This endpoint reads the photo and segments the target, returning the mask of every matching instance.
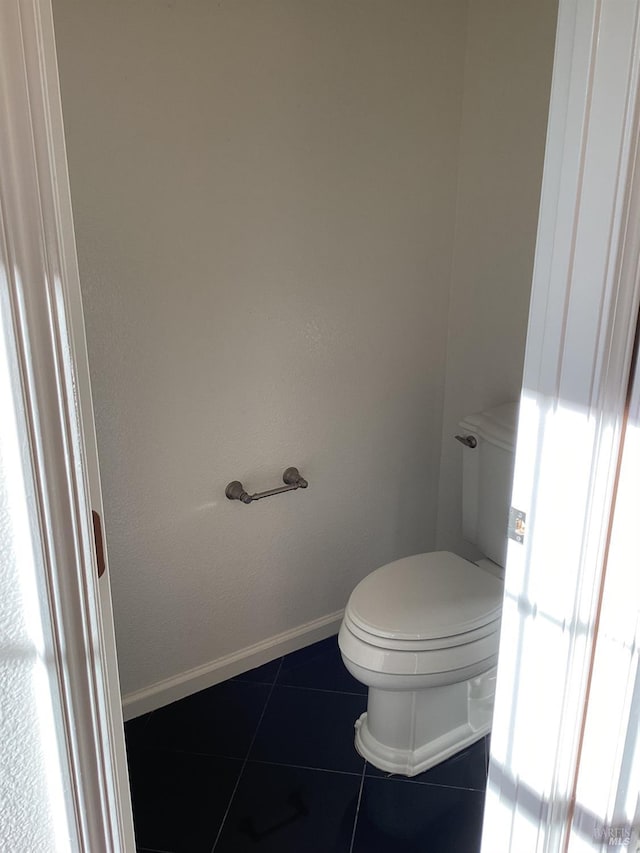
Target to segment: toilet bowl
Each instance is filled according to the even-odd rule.
[[[357,586],[349,599],[338,640],[344,664],[355,678],[369,687],[368,708],[356,723],[356,748],[363,757],[382,770],[413,777],[489,733],[492,714],[503,586],[501,580],[450,552],[434,552],[408,557],[377,569]]]
[[[338,641],[344,664],[351,674],[368,688],[368,708],[356,722],[355,746],[358,752],[378,769],[408,776],[417,775],[480,739],[491,730],[503,592],[503,569],[506,547],[508,510],[517,406],[509,404],[463,420],[463,454],[464,527],[469,539],[481,546],[486,557],[475,564],[446,550],[419,554],[388,563],[364,578],[353,591],[346,606]]]

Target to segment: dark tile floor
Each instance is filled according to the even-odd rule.
[[[366,688],[353,680],[342,664],[334,636],[130,722],[125,725],[138,850],[168,853],[431,853],[473,853],[479,849],[487,765],[485,740],[413,779],[382,773],[359,757],[353,746],[353,723],[366,706]]]

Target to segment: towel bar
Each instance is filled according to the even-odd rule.
[[[308,483],[301,475],[297,468],[293,467],[288,467],[283,474],[283,482],[287,485],[273,489],[258,493],[248,494],[243,485],[240,481],[233,481],[228,484],[225,490],[226,497],[231,500],[239,500],[245,504],[249,504],[254,501],[274,495],[302,488],[308,488]]]

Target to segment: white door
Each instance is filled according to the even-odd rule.
[[[1,849],[30,853],[57,851],[133,851],[135,847],[129,793],[108,570],[98,579],[99,552],[94,537],[102,518],[101,495],[64,142],[50,0],[4,0],[0,5],[0,366],[0,552],[2,556],[0,658],[2,686],[0,760]]]

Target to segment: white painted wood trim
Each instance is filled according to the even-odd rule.
[[[131,693],[123,697],[124,716],[127,720],[158,708],[228,679],[289,653],[336,634],[339,629],[344,611],[340,610],[257,643]]]
[[[74,238],[50,0],[6,0],[0,4],[0,102],[3,118],[0,128],[0,198],[3,234],[0,262],[6,271],[22,377],[24,402],[29,428],[28,441],[37,483],[37,499],[51,615],[55,631],[56,662],[71,776],[73,805],[82,851],[131,851],[135,850],[108,585],[104,577],[98,583],[94,551],[91,508],[101,509]]]
[[[491,759],[482,848],[486,853],[555,853],[567,847],[589,675],[597,640],[596,625],[632,351],[639,302],[637,216],[629,200],[637,188],[636,149],[638,135],[637,100],[640,59],[637,0],[561,0],[516,457],[512,506],[527,513],[525,544],[509,543]],[[602,731],[601,736],[615,752],[618,732]]]
[[[615,845],[631,851],[640,851],[640,752],[638,745],[640,710],[640,578],[637,537],[640,507],[640,364],[636,350],[635,376],[629,395],[628,412],[618,473],[614,509],[600,599],[593,664],[590,675],[589,696],[575,785],[575,800],[567,849],[571,853],[596,850],[605,853]],[[636,241],[640,233],[640,223],[634,215]],[[615,744],[612,738],[603,737],[603,733],[616,733]],[[635,346],[640,347],[640,334]]]

